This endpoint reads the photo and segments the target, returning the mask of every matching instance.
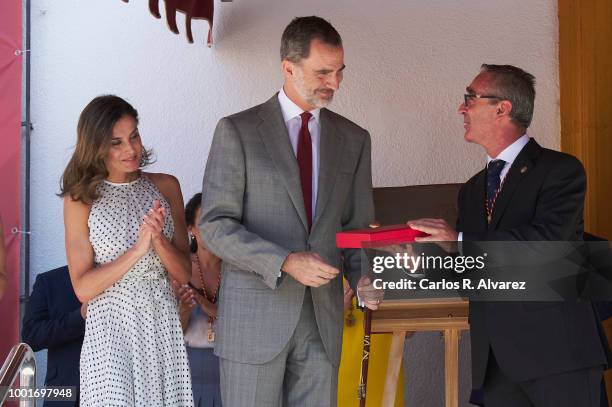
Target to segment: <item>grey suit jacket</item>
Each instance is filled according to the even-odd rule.
[[[277,94],[265,103],[220,120],[215,131],[203,181],[202,214],[199,225],[204,242],[210,250],[222,259],[222,277],[216,334],[215,352],[218,356],[238,362],[260,364],[272,360],[287,344],[298,322],[306,287],[279,269],[290,252],[309,251],[317,253],[331,265],[342,269],[353,286],[360,275],[360,253],[354,249],[340,253],[335,244],[335,232],[366,227],[374,217],[371,178],[371,146],[368,132],[341,116],[326,109],[321,110],[320,170],[315,218],[309,235],[299,176],[299,170],[282,115]],[[339,364],[341,349],[343,320],[342,282],[339,276],[328,284],[311,289],[318,328],[329,359],[335,365]]]

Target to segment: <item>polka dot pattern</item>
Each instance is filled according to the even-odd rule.
[[[151,249],[118,281],[91,301],[88,306],[85,336],[81,354],[80,367],[81,406],[193,406],[190,372],[175,300],[164,266],[155,251]],[[143,217],[157,198],[167,213],[163,233],[168,239],[172,238],[174,227],[169,205],[152,182],[144,175],[135,181],[123,184],[104,182],[98,188],[99,198],[92,205],[88,221],[91,243],[94,250],[94,265],[99,266],[113,261],[135,244]]]

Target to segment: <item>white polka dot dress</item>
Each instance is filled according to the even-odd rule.
[[[88,305],[85,336],[80,359],[80,406],[193,406],[190,372],[175,300],[165,269],[158,256],[152,248],[121,279],[91,301]],[[143,217],[155,200],[159,199],[167,214],[163,232],[169,240],[173,236],[174,228],[169,206],[155,185],[143,174],[139,179],[130,183],[117,184],[104,181],[98,188],[99,198],[92,205],[88,221],[90,240],[94,250],[94,262],[96,266],[111,262],[135,244]]]

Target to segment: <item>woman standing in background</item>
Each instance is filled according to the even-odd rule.
[[[138,113],[130,104],[116,96],[108,95],[95,98],[86,106],[79,118],[75,151],[63,174],[60,194],[64,199],[64,217],[67,258],[72,285],[79,300],[88,303],[85,334],[80,361],[80,406],[193,406],[188,364],[175,301],[167,275],[183,283],[189,281],[191,273],[180,186],[174,177],[164,174],[144,173],[139,169],[149,163],[149,153],[142,145],[138,128]]]
[[[217,306],[220,278],[221,259],[207,250],[203,243],[197,224],[201,211],[202,193],[197,193],[188,202],[185,208],[185,216],[187,227],[190,237],[190,245],[192,269],[191,286],[175,284],[175,288],[179,296],[180,302],[180,318],[183,329],[191,371],[195,407],[221,407],[219,360],[213,353],[215,336],[214,325],[217,312]]]

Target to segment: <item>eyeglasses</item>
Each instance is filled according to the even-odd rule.
[[[464,105],[467,107],[469,105],[469,101],[473,99],[497,99],[502,100],[503,98],[493,95],[486,95],[468,94],[464,94]]]

